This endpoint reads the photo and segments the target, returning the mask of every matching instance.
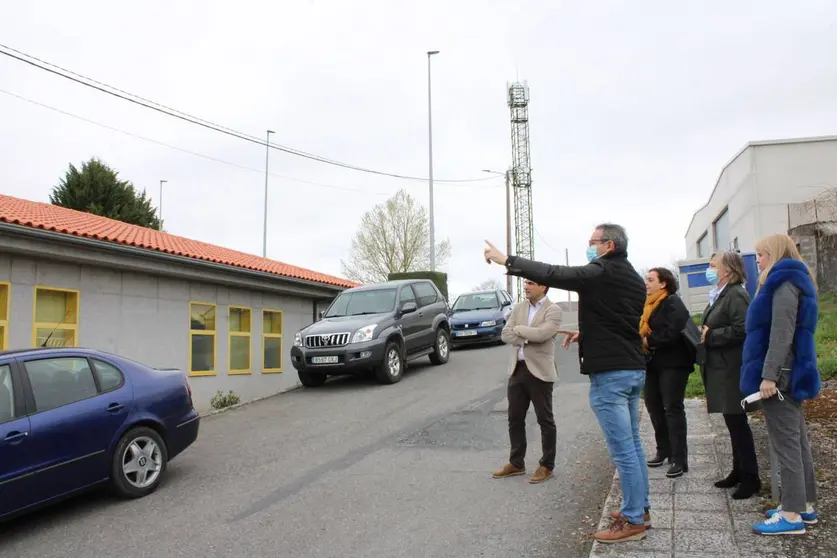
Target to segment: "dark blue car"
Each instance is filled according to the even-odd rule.
[[[450,322],[451,326],[451,342],[453,347],[478,343],[501,343],[501,333],[511,311],[512,299],[505,290],[498,289],[487,291],[477,291],[463,294],[458,297],[451,308]]]
[[[200,422],[185,375],[180,370],[157,370],[121,357],[98,351],[74,348],[58,349],[47,348],[0,352],[0,521],[85,490],[107,484],[120,496],[130,498],[143,497],[156,489],[165,473],[168,462],[197,440]]]

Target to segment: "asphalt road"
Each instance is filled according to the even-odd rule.
[[[101,494],[83,496],[0,526],[0,555],[4,558],[105,557],[363,557],[586,556],[589,549],[588,531],[596,524],[613,472],[597,425],[588,405],[586,379],[579,375],[574,352],[559,351],[561,374],[554,405],[559,436],[555,478],[541,485],[529,485],[524,476],[495,481],[490,474],[506,462],[508,449],[505,392],[507,347],[456,350],[447,366],[434,367],[420,358],[397,385],[380,386],[369,380],[335,380],[318,389],[300,389],[203,420],[199,440],[171,464],[166,481],[153,496],[125,503]],[[540,454],[539,431],[530,410],[528,468],[533,472]]]

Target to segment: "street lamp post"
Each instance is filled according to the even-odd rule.
[[[163,184],[168,182],[165,180],[160,180],[159,196],[158,211],[158,218],[160,222],[160,226],[162,227],[162,215],[163,193]]]
[[[434,213],[433,173],[432,123],[432,100],[431,77],[431,56],[439,53],[439,51],[427,51],[428,63],[428,130],[429,152],[429,232],[430,254],[430,265],[431,271],[436,271],[436,266],[435,226]]]
[[[506,217],[506,254],[511,256],[512,247],[511,224],[510,181],[511,183],[511,171],[509,170],[503,173],[495,171],[484,169],[483,172],[494,174],[503,175],[505,179],[505,195]],[[507,292],[512,295],[512,277],[507,274]]]
[[[266,150],[265,173],[264,202],[263,231],[263,243],[262,256],[266,259],[267,229],[268,199],[268,190],[269,174],[268,174],[270,146],[269,142],[271,134],[276,133],[271,130],[267,130],[266,137]]]

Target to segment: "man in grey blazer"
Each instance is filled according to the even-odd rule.
[[[552,477],[556,453],[557,433],[552,407],[553,387],[558,378],[555,360],[556,336],[561,326],[562,310],[546,297],[548,287],[526,280],[524,284],[525,300],[515,307],[502,331],[502,340],[514,348],[509,366],[510,376],[507,389],[509,432],[511,446],[509,463],[493,474],[494,478],[503,478],[525,474],[525,457],[527,446],[525,420],[531,402],[534,407],[541,433],[543,455],[535,472],[529,480],[533,484],[542,482]]]

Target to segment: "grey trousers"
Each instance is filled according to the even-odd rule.
[[[806,511],[806,503],[816,503],[816,484],[810,444],[803,409],[801,404],[784,395],[784,402],[776,396],[763,400],[763,406],[768,434],[779,464],[781,483],[781,503],[783,511],[800,513]]]

